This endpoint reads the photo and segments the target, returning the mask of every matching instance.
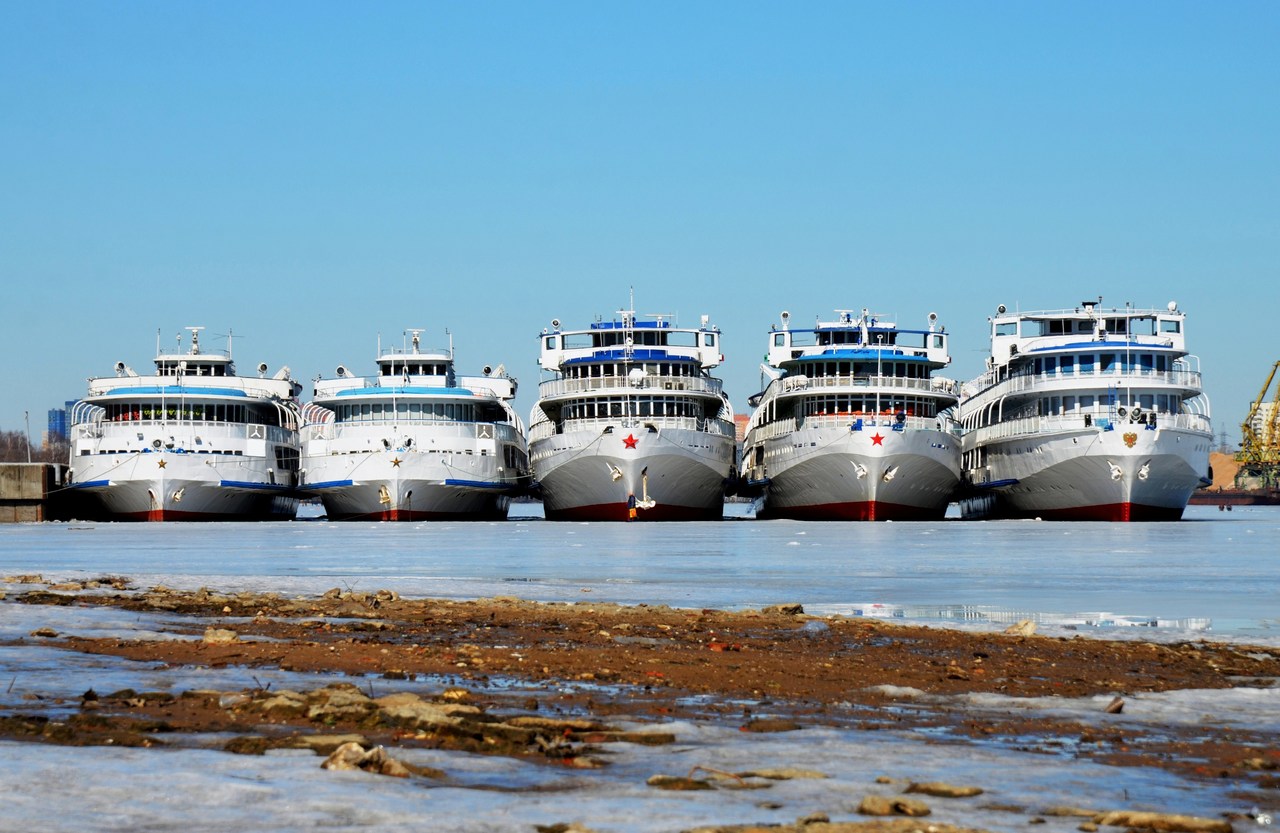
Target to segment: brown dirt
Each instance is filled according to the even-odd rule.
[[[1280,675],[1280,650],[1202,641],[1173,644],[963,632],[856,618],[806,616],[798,607],[734,612],[586,603],[546,604],[503,598],[469,601],[409,600],[387,591],[374,594],[331,592],[323,597],[295,599],[267,594],[127,590],[125,580],[111,579],[90,590],[76,587],[31,591],[10,598],[19,603],[102,605],[179,615],[185,626],[169,640],[95,639],[45,634],[38,640],[71,651],[186,667],[230,665],[349,675],[364,689],[375,679],[437,678],[460,690],[453,694],[485,711],[660,722],[678,716],[723,721],[747,731],[783,731],[817,723],[867,728],[937,727],[943,743],[977,741],[1122,765],[1162,766],[1192,778],[1234,779],[1242,800],[1263,803],[1277,796],[1280,747],[1272,735],[1243,728],[1187,731],[1128,723],[1113,728],[1021,713],[957,709],[943,701],[897,701],[878,686],[908,687],[934,696],[986,691],[1016,697],[1134,696],[1145,692],[1271,685]],[[119,692],[87,695],[73,719],[59,722],[25,714],[0,718],[0,738],[49,742],[151,745],[173,732],[240,732],[260,738],[266,722],[278,733],[317,729],[304,715],[277,715],[270,721],[229,708],[216,694]],[[329,714],[322,729],[363,732],[372,738],[550,757],[560,761],[587,760],[592,737],[611,730],[599,721],[580,732],[556,730],[573,749],[521,736],[505,745],[474,731],[462,739],[414,733],[364,717],[348,720]],[[210,626],[235,632],[236,641],[219,643],[199,638]],[[496,681],[525,683],[516,693]]]

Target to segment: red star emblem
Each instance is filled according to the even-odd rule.
[[[623,440],[624,444],[627,449],[636,449],[638,441],[633,435],[634,434],[630,434],[625,438]]]
[[[878,433],[871,437],[873,445],[882,445],[885,438]]]

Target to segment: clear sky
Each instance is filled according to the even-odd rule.
[[[427,345],[453,334],[460,371],[502,362],[522,382],[517,407],[526,417],[536,395],[538,335],[554,316],[573,327],[624,307],[633,286],[638,313],[672,313],[689,326],[705,313],[723,329],[726,363],[719,371],[739,413],[757,386],[767,330],[785,308],[797,323],[862,306],[917,326],[934,310],[952,335],[954,378],[980,373],[993,308],[1059,309],[1102,294],[1105,305],[1163,308],[1172,299],[1188,312],[1188,345],[1200,358],[1217,425],[1238,442],[1238,425],[1280,350],[1280,109],[1280,3],[1266,2],[545,2],[0,2],[0,429],[20,430],[27,410],[37,442],[49,409],[84,394],[86,377],[109,374],[116,361],[149,368],[159,330],[166,348],[185,325],[206,326],[205,346],[222,347],[230,330],[239,370],[288,364],[303,383],[339,365],[369,371],[379,337],[398,344],[405,327],[425,328]]]

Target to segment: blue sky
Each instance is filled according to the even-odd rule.
[[[1217,425],[1238,440],[1238,425],[1280,351],[1273,327],[1280,302],[1280,6],[1273,2],[614,3],[0,2],[0,353],[0,429],[19,430],[28,409],[37,439],[48,409],[83,394],[86,377],[107,374],[118,359],[140,369],[186,325],[205,325],[207,347],[231,329],[240,369],[288,364],[303,383],[338,366],[369,369],[378,339],[398,343],[405,327],[425,327],[431,345],[451,331],[462,371],[502,362],[522,383],[517,407],[525,416],[536,397],[538,334],[554,316],[573,326],[624,307],[633,286],[638,312],[676,313],[689,326],[705,313],[724,330],[726,387],[740,413],[757,386],[767,330],[784,308],[802,323],[840,308],[870,308],[915,326],[934,310],[953,335],[954,378],[980,372],[993,308],[1063,308],[1102,294],[1105,305],[1159,307],[1174,299],[1188,312],[1188,345],[1200,358]]]

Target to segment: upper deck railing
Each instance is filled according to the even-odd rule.
[[[873,415],[861,416],[846,414],[828,415],[808,415],[800,419],[794,417],[779,419],[764,425],[753,427],[750,431],[750,438],[753,443],[785,437],[799,430],[818,428],[838,428],[850,431],[861,430],[938,430],[952,433],[955,429],[955,422],[944,417],[929,417],[907,416],[900,420],[894,415]]]
[[[421,439],[433,438],[438,439],[492,439],[505,442],[519,442],[521,438],[517,427],[507,423],[440,421],[413,421],[402,419],[385,419],[380,421],[372,421],[333,423],[311,423],[303,426],[300,433],[303,441],[355,439],[366,440],[372,437],[377,441],[387,435],[390,429],[397,437],[402,434]]]
[[[920,392],[954,398],[960,394],[960,384],[953,380],[940,377],[926,378],[913,378],[893,376],[857,375],[810,376],[799,375],[783,377],[779,382],[781,393],[787,393],[817,389],[821,390],[847,388],[861,393],[876,389]]]
[[[1197,392],[1202,389],[1201,372],[1188,370],[1158,371],[1139,368],[1117,368],[1105,371],[1098,369],[1088,372],[1073,372],[1026,373],[1013,376],[996,383],[994,371],[988,373],[969,384],[981,389],[966,401],[966,407],[976,407],[993,399],[1034,390],[1065,391],[1075,389],[1091,390],[1115,386],[1124,381],[1135,381],[1148,388],[1160,387]]]
[[[1018,437],[1057,433],[1074,430],[1084,431],[1127,430],[1157,430],[1171,428],[1197,431],[1212,434],[1211,420],[1206,415],[1191,413],[1148,415],[1148,423],[1139,423],[1092,414],[1073,413],[1061,415],[1043,416],[1033,416],[1009,420],[964,432],[965,447],[982,445],[994,441]]]
[[[545,399],[590,393],[628,391],[638,395],[671,392],[693,392],[719,396],[722,391],[722,382],[717,378],[697,376],[646,375],[638,386],[627,376],[613,376],[572,379],[555,379],[541,382],[539,386],[539,397]]]
[[[717,418],[665,416],[646,417],[598,418],[563,420],[559,425],[548,418],[535,423],[529,430],[529,441],[548,439],[562,432],[581,431],[603,432],[610,427],[622,429],[644,429],[649,425],[660,431],[664,429],[681,429],[698,431],[719,436],[734,437],[736,428],[731,421]]]

